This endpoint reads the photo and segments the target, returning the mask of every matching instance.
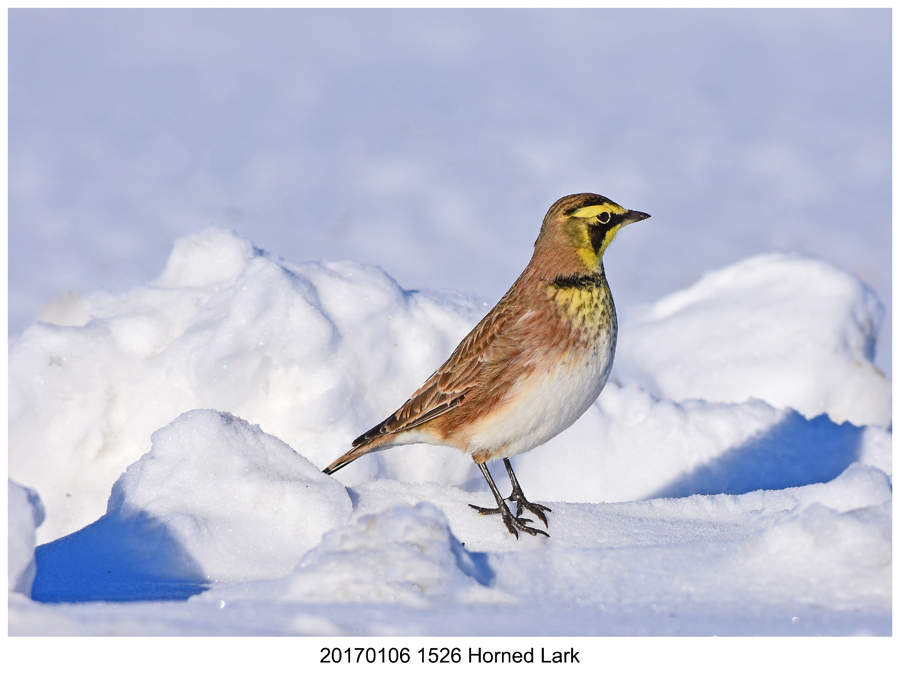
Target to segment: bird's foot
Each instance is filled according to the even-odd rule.
[[[551,509],[543,505],[531,503],[526,499],[508,458],[503,459],[512,486],[511,495],[506,499],[516,503],[516,518],[520,517],[524,508],[536,516],[548,527],[548,522],[544,512],[552,512]]]
[[[518,510],[515,517],[504,503],[495,508],[484,508],[470,504],[471,507],[483,515],[501,514],[503,521],[510,533],[518,538],[518,531],[522,531],[534,536],[539,534],[548,537],[550,535],[542,530],[527,526],[532,520],[520,517],[521,507]],[[535,513],[543,519],[546,525],[546,520],[540,511]],[[532,506],[527,501],[523,501],[525,505]]]
[[[529,502],[524,496],[520,489],[517,493],[515,490],[508,500],[516,503],[516,518],[521,516],[523,508],[533,514],[545,524],[545,527],[549,527],[547,519],[543,512],[553,512],[550,508],[542,505]]]

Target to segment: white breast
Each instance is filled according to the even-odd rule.
[[[594,346],[591,351],[579,355],[570,353],[569,359],[550,366],[544,370],[535,370],[515,388],[504,408],[479,420],[471,432],[467,453],[487,450],[493,459],[514,456],[528,451],[548,441],[574,423],[598,397],[609,376],[615,347],[614,340],[607,339]]]

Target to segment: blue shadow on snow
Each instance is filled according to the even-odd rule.
[[[775,490],[827,482],[837,477],[851,464],[857,460],[863,428],[849,423],[837,424],[824,415],[809,419],[794,411],[790,411],[785,419],[765,433],[725,452],[717,458],[668,484],[648,498],[668,497],[672,498],[685,497],[695,494],[726,494],[737,495],[760,489]]]
[[[209,588],[196,563],[164,526],[145,513],[124,517],[115,510],[77,532],[35,548],[36,571],[31,597],[36,601],[48,603],[104,601],[110,602],[184,600]]]

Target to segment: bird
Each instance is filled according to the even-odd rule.
[[[582,193],[562,197],[547,210],[529,264],[493,309],[484,316],[447,359],[399,409],[353,441],[350,449],[323,470],[331,475],[363,455],[401,445],[423,443],[455,447],[470,455],[484,476],[497,505],[496,509],[469,505],[482,515],[499,514],[508,531],[518,539],[519,533],[550,536],[521,515],[525,509],[549,527],[546,515],[551,508],[527,501],[509,459],[545,443],[572,425],[598,397],[610,376],[618,333],[615,308],[603,265],[604,253],[622,227],[651,217],[646,213],[626,209],[600,194]],[[516,503],[515,516],[508,508],[487,467],[488,462],[503,459],[512,488],[508,501]]]

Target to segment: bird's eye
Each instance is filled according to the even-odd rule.
[[[597,216],[598,221],[603,224],[609,223],[611,216],[609,212],[604,211]]]

